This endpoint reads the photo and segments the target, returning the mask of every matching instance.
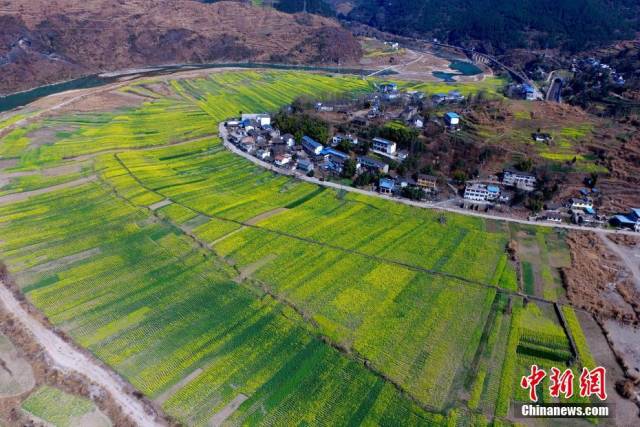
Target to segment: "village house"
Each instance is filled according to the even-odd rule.
[[[296,143],[295,139],[293,135],[289,133],[288,133],[281,136],[282,141],[289,147],[293,147]]]
[[[314,170],[314,166],[312,162],[306,159],[299,159],[296,165],[296,169],[300,170],[306,174]]]
[[[251,122],[255,121],[260,127],[266,126],[270,126],[271,124],[271,118],[268,114],[264,113],[259,113],[261,114],[242,114],[241,119],[243,122],[247,121],[247,120]]]
[[[613,226],[623,228],[627,228],[635,231],[640,233],[640,208],[633,208],[626,214],[622,214],[616,215],[611,218],[610,222]]]
[[[536,132],[532,134],[533,141],[544,143],[548,143],[552,140],[552,136],[548,133],[544,133]]]
[[[255,157],[262,160],[268,159],[270,155],[268,150],[261,149],[257,149],[255,153]]]
[[[396,151],[397,146],[395,142],[383,138],[375,137],[372,142],[372,147],[373,151],[388,155],[394,155]]]
[[[417,129],[422,129],[424,126],[424,119],[420,116],[415,116],[407,122],[409,125]]]
[[[369,172],[374,173],[380,173],[384,174],[388,173],[389,169],[389,165],[388,164],[369,157],[363,156],[357,156],[357,164],[359,164],[361,169],[364,169]]]
[[[378,187],[381,194],[393,194],[393,193],[395,189],[395,183],[392,179],[384,178],[380,178]]]
[[[509,186],[523,190],[529,192],[534,191],[537,180],[533,174],[512,169],[508,169],[503,171],[503,175],[502,182],[504,185]]]
[[[582,198],[573,198],[568,200],[569,208],[573,211],[584,211],[585,209],[589,210],[593,210],[593,200],[589,197],[584,197]]]
[[[440,104],[449,102],[452,103],[462,102],[465,98],[458,90],[454,90],[447,93],[448,94],[441,93],[433,95],[431,99],[434,104]]]
[[[535,90],[531,85],[527,84],[523,84],[522,87],[522,95],[525,100],[535,100]]]
[[[415,187],[417,186],[417,182],[411,178],[409,177],[405,177],[399,176],[395,178],[396,184],[402,188],[411,187]]]
[[[334,147],[341,143],[343,141],[347,141],[352,145],[357,145],[358,143],[358,138],[355,136],[351,134],[347,134],[337,133],[339,134],[335,134],[332,138],[332,146]]]
[[[321,112],[332,112],[334,111],[334,107],[332,105],[324,104],[321,102],[317,102],[315,106],[316,111]]]
[[[437,192],[437,177],[430,175],[422,174],[418,174],[416,184],[421,188],[427,192]]]
[[[397,84],[393,83],[382,83],[378,88],[381,93],[394,93],[398,91],[398,87]]]
[[[274,164],[279,167],[281,167],[286,165],[290,163],[292,158],[291,154],[287,153],[286,153],[275,156],[274,160]]]
[[[325,168],[330,171],[334,172],[338,174],[342,173],[345,163],[349,159],[349,155],[340,151],[330,148],[326,148],[322,151],[321,155],[323,155],[325,160]]]
[[[254,138],[250,136],[246,136],[242,138],[241,137],[239,144],[239,148],[243,151],[250,153],[254,151],[255,149],[255,138]]]
[[[447,126],[452,129],[454,129],[458,127],[460,123],[460,117],[457,113],[453,112],[447,112],[444,116],[444,121]]]
[[[562,216],[560,212],[552,210],[548,210],[548,211],[543,212],[540,216],[541,219],[547,221],[559,223],[563,222],[562,221]]]
[[[351,124],[354,128],[359,129],[363,129],[368,127],[369,123],[367,119],[363,117],[355,117],[351,122]]]
[[[479,183],[468,183],[465,188],[464,196],[463,197],[468,200],[476,201],[481,202],[493,201],[498,199],[500,194],[500,188],[495,185],[487,185]]]
[[[312,137],[304,136],[302,138],[302,146],[305,152],[312,156],[316,156],[320,155],[323,149],[323,145],[311,138]]]

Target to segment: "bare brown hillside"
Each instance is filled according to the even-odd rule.
[[[269,9],[255,7],[235,2],[223,2],[205,4],[190,0],[58,0],[46,1],[0,0],[0,93],[7,93],[90,73],[148,65],[250,60],[301,63],[348,63],[356,60],[362,55],[359,43],[335,21],[314,15],[302,14],[291,15]]]

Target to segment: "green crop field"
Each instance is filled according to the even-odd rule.
[[[107,418],[99,412],[93,403],[87,399],[68,394],[58,389],[47,386],[42,386],[30,395],[22,404],[22,409],[30,415],[37,417],[36,420],[41,420],[56,427],[72,427],[80,425],[89,425],[97,427],[109,427],[111,424]]]
[[[24,131],[15,172],[89,161],[93,181],[0,206],[0,257],[27,296],[57,326],[113,368],[178,421],[188,425],[206,425],[233,401],[241,403],[224,421],[230,425],[473,425],[490,421],[506,422],[508,402],[522,398],[514,382],[533,353],[566,361],[568,340],[553,311],[521,303],[516,265],[507,256],[506,247],[511,237],[508,227],[489,226],[481,219],[420,209],[369,196],[326,189],[268,172],[226,150],[215,135],[220,121],[243,112],[273,111],[301,95],[318,98],[369,91],[373,83],[356,78],[297,72],[228,71],[193,79],[139,80],[117,90],[146,100],[139,105],[108,112],[68,113],[35,121]],[[593,363],[577,317],[565,312],[582,361]],[[561,246],[554,231],[528,242],[547,255]],[[55,129],[55,138],[45,146],[31,142],[40,128]],[[556,287],[543,288],[546,294],[556,297]],[[62,178],[49,177],[50,186]]]

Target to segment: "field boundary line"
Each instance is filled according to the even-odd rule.
[[[215,219],[233,223],[242,226],[255,229],[331,249],[360,256],[384,263],[397,265],[406,268],[431,275],[444,277],[456,280],[463,285],[472,285],[494,290],[498,292],[552,305],[556,303],[561,306],[569,306],[578,311],[588,312],[571,304],[549,300],[542,297],[527,294],[523,292],[502,288],[496,285],[468,278],[451,273],[426,268],[401,261],[381,257],[369,254],[353,249],[343,247],[277,230],[262,227],[245,221],[235,220],[216,215],[210,214],[189,206],[183,204],[145,185],[128,167],[116,154],[114,156],[127,173],[143,188],[148,191],[163,197],[178,205],[191,210],[210,219]],[[205,246],[213,251],[213,248],[208,244]]]
[[[24,201],[34,196],[45,194],[59,190],[76,187],[96,180],[96,174],[88,176],[64,183],[29,191],[8,194],[4,196],[0,196],[0,205],[10,204]]]

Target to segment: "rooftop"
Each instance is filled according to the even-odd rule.
[[[381,178],[379,182],[380,189],[381,188],[389,189],[391,190],[394,188],[395,184],[393,180],[385,178]]]
[[[317,147],[321,147],[323,145],[321,144],[310,137],[305,135],[305,136],[302,137],[302,141],[305,142],[311,146],[315,148]]]

